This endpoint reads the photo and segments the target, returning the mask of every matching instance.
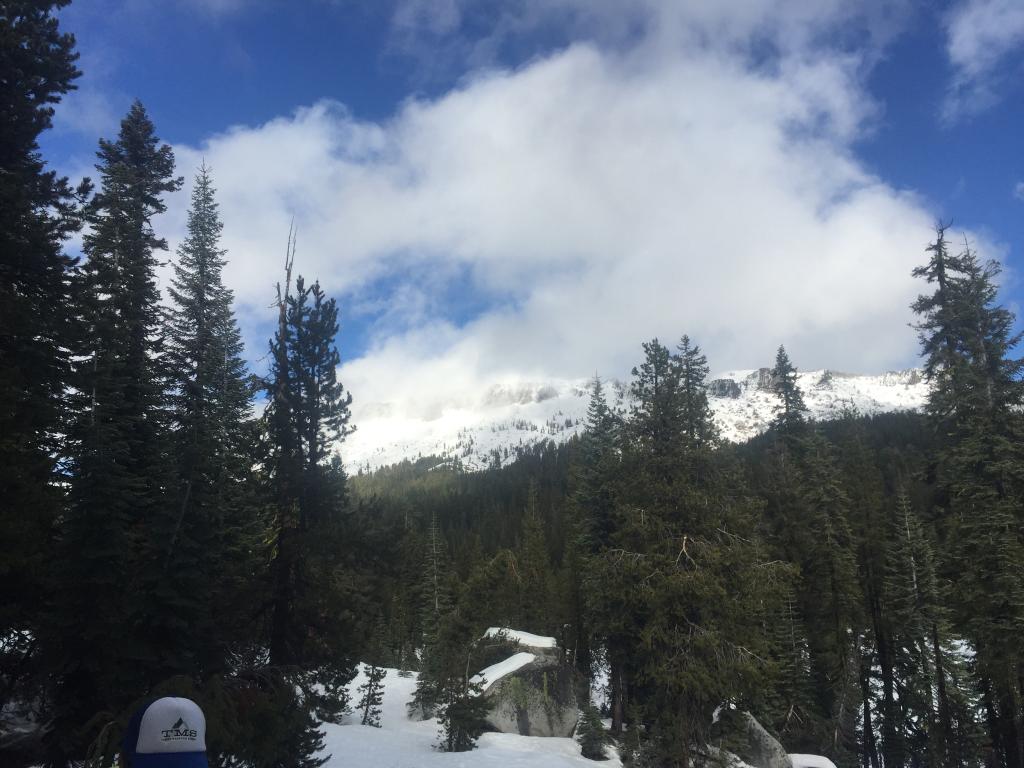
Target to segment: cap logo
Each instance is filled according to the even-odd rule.
[[[196,741],[198,736],[197,730],[190,728],[180,716],[177,721],[169,728],[161,731],[161,741],[165,742],[172,741]]]

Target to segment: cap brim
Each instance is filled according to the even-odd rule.
[[[131,768],[209,768],[206,752],[171,752],[169,753],[136,753],[131,762]]]

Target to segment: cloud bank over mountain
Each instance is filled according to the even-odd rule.
[[[717,4],[639,4],[620,14],[618,3],[594,3],[589,12],[570,1],[522,5],[507,30],[558,24],[570,43],[529,56],[518,68],[495,67],[460,34],[469,3],[453,3],[448,22],[431,31],[482,65],[468,69],[455,88],[432,98],[410,98],[389,120],[362,121],[339,102],[322,101],[261,125],[232,127],[197,146],[174,148],[183,173],[205,161],[213,168],[231,261],[225,277],[235,290],[252,355],[259,355],[291,219],[299,229],[297,269],[362,314],[369,326],[366,349],[355,360],[344,351],[343,379],[355,396],[357,422],[363,407],[431,414],[496,381],[625,374],[638,357],[640,341],[656,336],[673,343],[685,331],[705,347],[716,370],[769,364],[777,344],[784,342],[799,366],[874,372],[913,365],[917,345],[908,306],[919,288],[909,275],[930,239],[934,213],[914,192],[893,188],[857,159],[855,142],[871,130],[879,111],[863,83],[884,36],[888,5],[875,3],[854,17],[844,4],[771,4],[754,0]],[[172,230],[182,232],[187,189],[167,214]],[[865,44],[850,46],[841,32],[863,28]]]

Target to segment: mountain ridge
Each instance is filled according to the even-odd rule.
[[[423,414],[407,413],[392,403],[368,403],[357,412],[357,429],[342,446],[341,453],[349,472],[371,471],[407,460],[433,455],[472,472],[514,459],[517,451],[545,440],[564,442],[584,429],[591,379],[551,379],[543,381],[512,379],[492,384],[476,396],[455,398],[449,403],[435,404]],[[892,411],[918,410],[927,402],[928,386],[919,367],[873,375],[855,374],[829,369],[799,372],[796,377],[812,418],[819,420],[835,419],[851,409],[866,415]],[[708,381],[709,401],[723,439],[740,443],[767,430],[779,401],[772,390],[771,368],[727,370]],[[628,384],[609,378],[606,390],[610,406],[626,412],[629,404]]]

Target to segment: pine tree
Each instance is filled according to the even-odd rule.
[[[609,545],[614,523],[614,490],[619,459],[619,421],[609,407],[604,394],[604,385],[598,376],[592,382],[586,423],[571,470],[573,489],[570,497],[573,535],[567,548],[567,553],[571,622],[574,637],[572,641],[573,659],[580,683],[577,692],[578,700],[589,700],[592,669],[593,641],[606,642],[594,636],[596,629],[591,610],[603,602],[603,589],[593,580],[592,558]]]
[[[800,571],[801,609],[809,631],[812,668],[820,711],[828,720],[829,741],[821,746],[822,751],[839,757],[844,748],[850,748],[854,740],[852,719],[856,712],[858,669],[857,636],[864,624],[853,537],[849,525],[849,500],[837,469],[831,447],[817,434],[808,439],[807,451],[802,458],[800,500],[806,518],[796,524],[806,527],[805,535],[815,537],[801,550],[794,552]]]
[[[687,440],[694,446],[700,448],[711,448],[716,444],[718,437],[707,395],[707,380],[710,370],[705,356],[698,345],[693,344],[689,336],[684,334],[678,346],[676,358],[679,369],[679,376],[683,427]]]
[[[928,264],[914,272],[937,284],[934,294],[921,297],[915,302],[926,372],[933,385],[929,398],[929,413],[941,437],[937,470],[948,508],[943,527],[953,543],[951,560],[959,581],[955,613],[956,623],[976,651],[976,667],[985,696],[986,717],[993,750],[999,763],[1016,768],[1024,766],[1024,629],[1024,584],[1018,564],[1024,559],[1024,546],[1020,535],[1024,497],[1024,460],[1020,409],[1024,400],[1023,363],[1010,355],[1021,338],[1013,333],[1014,315],[996,303],[997,263],[982,264],[968,246],[956,259],[949,259],[944,246],[944,232],[940,226]]]
[[[962,765],[971,760],[964,747],[978,727],[970,716],[971,706],[964,707],[953,702],[969,702],[976,681],[966,668],[957,669],[956,653],[950,649],[949,620],[938,578],[934,549],[906,493],[900,490],[891,526],[889,568],[885,578],[888,610],[893,626],[896,649],[896,669],[901,685],[901,711],[893,727],[899,729],[900,745],[909,754],[928,754],[929,764]],[[954,717],[955,709],[962,714]]]
[[[916,326],[918,333],[926,378],[932,383],[927,408],[930,415],[945,428],[958,421],[957,415],[967,401],[964,381],[966,360],[958,349],[958,340],[963,334],[962,323],[957,311],[961,303],[963,256],[950,254],[946,238],[946,227],[939,223],[936,228],[936,240],[925,249],[931,254],[927,264],[913,269],[913,277],[923,278],[927,284],[936,286],[933,293],[918,296],[911,308],[920,318]]]
[[[606,760],[605,745],[607,740],[600,714],[594,705],[588,703],[583,709],[577,730],[576,740],[580,744],[582,756],[591,760]]]
[[[552,630],[550,602],[551,592],[551,566],[543,521],[537,508],[537,490],[535,480],[531,479],[528,491],[527,506],[523,520],[522,537],[517,560],[518,564],[520,603],[520,629],[543,634]]]
[[[683,440],[684,430],[679,366],[675,364],[669,350],[657,340],[642,344],[645,355],[644,363],[632,370],[633,380],[630,387],[633,400],[627,432],[628,438],[634,451],[644,456],[646,474],[657,483],[659,492],[667,492],[677,475],[684,445]]]
[[[797,381],[797,371],[791,362],[784,347],[780,345],[772,373],[773,388],[780,401],[774,424],[783,435],[790,438],[798,436],[802,433],[806,422],[807,409]]]
[[[591,395],[584,431],[580,441],[580,456],[576,468],[575,487],[573,501],[578,511],[580,532],[580,543],[585,553],[592,554],[607,546],[613,526],[614,490],[615,471],[619,460],[619,422],[609,407],[604,392],[604,384],[596,376],[591,385]]]
[[[437,718],[440,726],[439,747],[445,752],[462,752],[474,749],[478,738],[487,726],[486,717],[491,705],[482,695],[483,685],[469,673],[478,642],[471,622],[456,609],[443,616],[439,624],[436,643],[432,649],[433,657],[432,663],[437,687]]]
[[[334,448],[348,433],[350,397],[335,377],[340,357],[334,342],[338,329],[336,301],[327,298],[317,282],[308,287],[300,276],[291,286],[295,233],[289,237],[284,288],[278,287],[278,328],[271,345],[271,367],[266,386],[270,399],[264,416],[269,444],[267,468],[275,519],[269,573],[269,657],[272,666],[289,668],[297,683],[309,679],[311,693],[303,700],[306,712],[331,721],[347,710],[347,685],[355,674],[354,655],[360,650],[359,629],[354,610],[361,599],[361,587],[350,569],[347,478]],[[296,759],[312,760],[316,731],[310,718],[305,742]]]
[[[272,565],[273,599],[270,633],[270,658],[275,665],[315,666],[336,661],[355,651],[355,639],[348,635],[347,614],[337,602],[344,601],[343,584],[334,566],[345,547],[343,515],[347,504],[346,476],[332,449],[349,433],[350,397],[336,377],[339,355],[334,340],[338,330],[336,302],[327,298],[317,282],[307,287],[302,276],[290,287],[294,240],[290,237],[284,290],[279,287],[279,326],[271,346],[272,364],[267,389],[271,399],[265,416],[272,449],[270,462],[276,509],[275,542]],[[342,664],[351,676],[351,661]]]
[[[441,635],[445,619],[454,611],[454,602],[450,582],[450,565],[444,540],[439,527],[436,512],[432,516],[424,551],[422,581],[420,591],[423,601],[422,607],[423,647],[420,671],[413,699],[408,705],[411,712],[418,713],[423,720],[431,716],[442,699],[449,649],[445,647]]]
[[[366,668],[366,679],[357,689],[360,695],[356,708],[361,714],[361,724],[379,728],[381,724],[381,706],[383,698],[383,688],[381,684],[386,674],[386,669],[369,664]]]
[[[788,584],[782,591],[779,615],[769,618],[768,628],[771,653],[775,666],[775,678],[768,693],[767,716],[764,722],[774,730],[788,749],[796,750],[817,748],[823,741],[822,735],[827,726],[819,715],[814,699],[815,691],[811,668],[811,659],[806,627],[802,618],[794,589]]]
[[[165,379],[161,361],[159,296],[156,285],[157,251],[166,249],[166,242],[153,233],[151,219],[166,209],[161,196],[179,188],[181,181],[173,176],[174,160],[170,146],[161,145],[144,107],[136,101],[122,122],[117,141],[101,140],[97,167],[102,184],[88,211],[89,232],[83,240],[87,261],[82,271],[80,319],[82,343],[75,372],[76,387],[70,510],[61,528],[62,581],[54,631],[63,640],[61,697],[65,718],[54,733],[68,739],[98,709],[118,710],[138,691],[181,668],[181,626],[174,626],[174,605],[145,591],[151,582],[139,574],[164,562],[173,531],[164,387]]]
[[[38,137],[52,125],[53,106],[74,87],[79,75],[73,36],[61,32],[55,13],[69,1],[25,1],[0,4],[0,112],[4,116],[0,130],[0,353],[0,551],[0,710],[17,694],[24,700],[35,699],[37,691],[16,691],[27,679],[40,634],[39,610],[50,591],[51,558],[48,547],[64,500],[56,461],[67,451],[61,440],[66,414],[64,404],[70,376],[70,272],[74,262],[62,250],[62,242],[80,225],[75,198],[65,179],[48,170],[38,148]],[[88,193],[87,183],[79,191],[79,197]]]
[[[752,524],[755,502],[744,494],[742,476],[726,457],[714,462],[697,440],[690,442],[682,406],[681,367],[657,341],[644,345],[646,361],[635,369],[632,391],[635,397],[622,450],[622,479],[615,488],[614,527],[607,546],[592,560],[594,591],[603,594],[592,615],[599,634],[608,644],[612,670],[613,725],[632,704],[644,722],[649,739],[646,755],[660,764],[686,765],[708,741],[713,712],[723,701],[752,695],[765,671],[761,664],[767,644],[756,618],[777,601],[776,590],[782,578],[776,567],[763,565]],[[697,433],[707,435],[709,431],[697,413]],[[700,373],[694,371],[693,383],[699,387]]]
[[[187,236],[179,247],[169,294],[173,302],[166,319],[167,366],[169,374],[171,438],[177,465],[173,498],[177,517],[169,546],[167,570],[159,581],[160,587],[180,596],[175,615],[188,626],[193,647],[190,670],[219,670],[223,664],[222,649],[239,634],[238,587],[252,566],[246,553],[255,550],[254,497],[246,491],[249,472],[246,441],[251,431],[247,421],[251,398],[242,353],[242,339],[232,308],[232,292],[223,285],[222,272],[227,260],[218,240],[222,229],[209,171],[204,164],[195,178],[187,224]]]

